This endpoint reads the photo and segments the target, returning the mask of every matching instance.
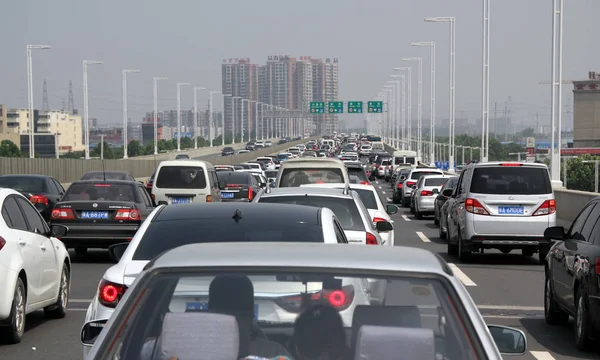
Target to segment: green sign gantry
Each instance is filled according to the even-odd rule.
[[[383,102],[381,101],[368,101],[368,113],[383,113]]]
[[[331,113],[343,113],[344,102],[336,101],[334,102],[329,102],[328,105],[328,112]]]
[[[349,101],[348,104],[348,113],[363,113],[363,102],[361,101]]]
[[[310,113],[315,114],[324,114],[325,112],[325,103],[323,102],[310,102]]]

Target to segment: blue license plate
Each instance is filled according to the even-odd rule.
[[[503,215],[523,215],[524,213],[524,207],[520,206],[499,206],[498,209],[498,214]]]
[[[186,307],[185,311],[188,312],[192,312],[203,311],[208,310],[208,303],[204,302],[186,302]],[[254,304],[254,320],[258,320],[258,304]]]
[[[171,204],[186,204],[191,203],[191,198],[187,197],[182,197],[184,198],[171,198]]]
[[[230,199],[234,198],[234,193],[230,192],[221,192],[221,198],[224,199]]]
[[[84,219],[109,219],[109,216],[108,211],[82,211],[81,214],[81,218]]]

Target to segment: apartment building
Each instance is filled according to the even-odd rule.
[[[222,67],[222,94],[224,94],[224,104],[225,128],[226,134],[231,134],[234,129],[236,134],[240,134],[243,125],[244,138],[254,131],[256,118],[255,109],[255,102],[259,100],[259,66],[251,63],[250,58],[223,59]]]

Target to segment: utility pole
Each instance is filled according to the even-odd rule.
[[[504,134],[504,141],[507,141],[507,135],[510,130],[510,125],[508,122],[508,104],[505,100],[504,109],[504,114],[503,116],[505,125]]]
[[[495,101],[494,104],[494,115],[493,119],[494,123],[494,136],[497,140],[497,133],[498,135],[497,128],[497,101]]]

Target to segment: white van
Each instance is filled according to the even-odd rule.
[[[342,161],[332,158],[299,158],[286,161],[282,163],[275,184],[276,187],[298,187],[305,184],[340,183],[349,184],[349,177],[346,167]]]
[[[213,164],[205,161],[195,160],[175,160],[173,161],[164,161],[159,164],[152,187],[152,197],[157,205],[166,204],[180,204],[202,202],[221,202],[218,178]]]
[[[394,161],[393,163],[394,171],[398,165],[406,164],[410,164],[415,167],[421,159],[417,157],[417,152],[408,150],[397,150],[393,152]]]

